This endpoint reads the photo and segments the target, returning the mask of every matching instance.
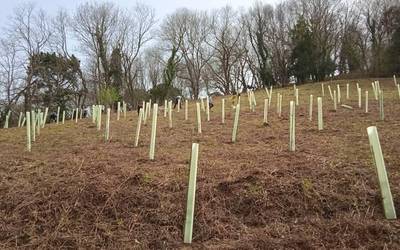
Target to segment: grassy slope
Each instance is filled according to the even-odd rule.
[[[242,108],[237,144],[230,143],[233,116],[228,99],[226,124],[220,124],[220,98],[216,98],[210,122],[206,122],[203,112],[203,134],[198,136],[195,124],[195,106],[191,103],[189,111],[190,120],[185,123],[183,111],[174,114],[174,129],[169,129],[167,120],[160,111],[157,135],[156,161],[148,161],[150,122],[143,127],[139,149],[132,146],[137,120],[136,113],[131,112],[126,120],[116,121],[114,115],[111,124],[111,142],[103,143],[103,131],[98,133],[89,119],[77,123],[69,122],[65,125],[46,125],[30,153],[25,152],[25,130],[16,128],[0,131],[0,248],[24,247],[29,248],[83,247],[122,248],[182,248],[189,159],[192,142],[200,142],[200,153],[193,247],[198,248],[346,248],[400,248],[400,222],[384,220],[376,177],[371,160],[366,128],[375,124],[378,128],[396,207],[400,207],[399,167],[400,163],[400,100],[391,79],[381,79],[381,86],[384,90],[386,122],[378,121],[378,110],[369,79],[359,80],[363,91],[369,89],[370,113],[366,114],[357,107],[355,81],[351,81],[351,100],[345,100],[345,81],[341,81],[343,103],[354,106],[354,110],[339,108],[337,112],[332,111],[333,105],[326,88],[324,102],[325,131],[317,131],[316,112],[312,122],[308,121],[308,96],[313,93],[315,99],[321,92],[319,83],[300,86],[300,105],[297,109],[296,153],[288,152],[288,105],[293,96],[293,88],[274,89],[272,104],[269,115],[269,126],[262,126],[262,109],[265,92],[260,90],[256,95],[258,105],[255,114],[249,111],[247,97],[242,95]],[[283,116],[279,119],[276,114],[276,92],[283,93]]]

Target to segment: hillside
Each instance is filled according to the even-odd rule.
[[[263,125],[263,99],[267,97],[265,91],[256,91],[257,111],[251,113],[246,95],[242,95],[239,131],[237,143],[230,143],[234,116],[229,100],[226,96],[226,124],[221,124],[221,97],[215,98],[210,122],[205,121],[206,115],[202,113],[202,135],[197,134],[194,101],[189,105],[189,121],[184,121],[184,111],[173,113],[173,129],[168,128],[168,121],[159,110],[155,160],[148,160],[151,119],[142,128],[139,147],[133,145],[137,121],[137,113],[133,111],[119,121],[112,115],[109,142],[104,142],[104,119],[100,133],[91,120],[67,121],[65,125],[47,124],[28,153],[25,148],[25,128],[0,129],[0,248],[73,248],[152,249],[178,248],[249,249],[259,248],[266,249],[292,248],[299,249],[362,248],[377,249],[400,249],[400,224],[398,220],[388,221],[384,217],[380,193],[366,130],[368,126],[377,126],[395,205],[400,213],[400,98],[391,79],[379,79],[385,100],[385,121],[379,121],[378,105],[374,98],[370,79],[358,80],[363,91],[369,90],[369,114],[358,108],[355,81],[351,81],[350,100],[345,100],[346,81],[325,83],[324,112],[324,131],[317,131],[316,97],[321,95],[321,84],[299,85],[300,104],[296,109],[296,152],[289,152],[289,101],[293,99],[293,88],[274,89],[267,126]],[[193,240],[192,246],[183,244],[183,236],[191,145],[194,141],[200,144]],[[339,106],[335,113],[327,88],[328,83],[336,90],[336,83],[341,83],[342,103],[352,106],[353,110]],[[276,115],[276,96],[278,92],[283,94],[282,118]],[[309,94],[314,94],[314,114],[312,122],[308,118]]]

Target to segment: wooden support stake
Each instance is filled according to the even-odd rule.
[[[290,123],[289,130],[290,134],[289,145],[289,151],[295,152],[295,105],[294,101],[290,101],[290,113],[289,117]]]
[[[257,103],[255,95],[253,91],[252,92],[252,102],[254,107],[252,108],[255,109],[255,106],[257,106]],[[252,110],[254,111],[256,110]]]
[[[24,117],[21,124],[21,127],[24,127],[26,121],[26,117]]]
[[[323,118],[322,99],[323,98],[319,97],[317,98],[318,110],[318,130],[323,130]]]
[[[271,84],[270,88],[269,95],[270,98],[268,99],[271,99],[273,91],[273,87]],[[270,107],[270,102],[269,105]]]
[[[147,110],[147,102],[143,102],[143,107],[144,111],[143,116],[143,123],[145,126],[146,122]],[[168,111],[168,105],[167,103],[166,108]]]
[[[325,96],[324,85],[325,84],[321,83],[322,94],[323,98]]]
[[[40,135],[41,131],[41,127],[39,123],[40,123],[40,122],[43,118],[43,112],[39,112],[38,115],[38,122],[36,126],[37,130],[37,134]]]
[[[63,111],[62,120],[62,124],[65,124],[65,110]]]
[[[268,100],[269,99],[268,107],[269,106],[270,108],[271,104],[272,98],[273,87],[271,84],[270,88]]]
[[[22,117],[23,113],[22,115],[22,112],[20,112],[18,122],[18,127],[21,127]]]
[[[380,82],[379,81],[375,81],[377,86],[378,93],[378,95],[380,90],[381,90],[380,86]]]
[[[144,115],[143,124],[146,125],[147,121],[147,117],[149,113],[149,104],[147,101],[145,105]]]
[[[197,172],[198,162],[199,144],[197,143],[193,143],[192,146],[191,159],[189,179],[188,190],[187,201],[186,216],[184,230],[184,243],[188,243],[188,244],[192,243],[193,228],[194,220],[195,198],[196,188],[196,184]]]
[[[92,123],[96,123],[96,115],[97,111],[96,113],[96,107],[98,106],[92,105]]]
[[[148,119],[150,119],[151,111],[152,113],[151,108],[152,110],[151,103],[151,99],[148,103],[147,101],[147,114],[146,121],[148,117]]]
[[[145,117],[147,112],[147,104],[144,100],[142,103],[142,107],[144,111],[142,119],[144,119],[142,121],[144,122],[145,121]],[[165,106],[166,108],[167,106],[167,102]]]
[[[309,120],[312,121],[313,106],[313,95],[310,95],[309,104]]]
[[[97,130],[100,131],[101,129],[101,124],[102,116],[101,118],[102,113],[102,109],[101,105],[98,105],[97,114],[98,112],[97,117]]]
[[[42,117],[43,121],[42,119],[42,128],[44,128],[47,120],[48,111],[48,107],[46,107],[45,110],[44,117]]]
[[[269,103],[269,99],[264,99],[264,111],[263,124],[266,125],[268,124],[268,113]]]
[[[376,82],[371,82],[372,87],[373,89],[375,100],[378,100],[378,94],[377,87],[375,83]]]
[[[251,111],[254,112],[255,112],[256,102],[255,96],[253,91],[250,92],[251,104]]]
[[[166,100],[164,100],[164,117],[166,118],[167,117],[168,105],[168,101]],[[143,107],[144,109],[144,106]]]
[[[341,85],[337,84],[337,103],[339,103],[340,105],[341,101],[341,91],[340,86]]]
[[[78,120],[79,108],[76,108],[75,117],[75,121],[77,124]]]
[[[3,128],[7,129],[9,125],[9,115],[6,115],[5,123]]]
[[[225,99],[223,98],[221,102],[222,102],[221,107],[221,123],[224,124],[225,122]]]
[[[97,105],[92,105],[92,123],[96,124],[96,118],[97,110],[96,112]]]
[[[383,91],[381,90],[379,90],[379,106],[380,120],[383,121],[384,121],[384,102]]]
[[[333,95],[330,85],[328,85],[328,88],[331,100],[333,100]]]
[[[252,108],[252,104],[251,95],[251,91],[248,91],[247,94],[249,105],[249,109],[251,112]]]
[[[342,104],[341,107],[348,109],[353,110],[353,107],[352,107],[348,105]]]
[[[126,119],[127,111],[127,103],[125,102],[123,102],[123,111],[124,119]]]
[[[210,119],[210,109],[209,102],[209,98],[207,95],[206,102],[206,110],[207,120],[209,123]]]
[[[336,90],[333,91],[333,95],[334,99],[333,97],[334,105],[334,110],[337,111],[337,95]]]
[[[144,114],[144,112],[143,108],[140,108],[139,113],[138,122],[136,132],[135,142],[134,146],[137,147],[138,147],[139,140],[141,127],[142,118]]]
[[[237,104],[235,112],[234,124],[232,134],[232,141],[233,143],[236,142],[237,136],[238,125],[239,121],[240,109],[240,104]]]
[[[395,86],[397,86],[397,80],[395,75],[393,75],[393,78]]]
[[[278,93],[277,96],[277,106],[276,104],[277,110],[278,115],[279,113],[279,105],[280,97],[280,93]]]
[[[365,113],[368,113],[368,91],[365,91]]]
[[[105,136],[105,141],[107,142],[109,139],[110,122],[110,117],[111,109],[109,108],[107,108],[107,116],[106,121]]]
[[[60,111],[60,107],[58,105],[57,110],[56,123],[57,124],[59,124]]]
[[[282,111],[282,102],[283,96],[284,95],[280,94],[279,99],[279,117],[281,117]]]
[[[40,126],[42,125],[38,124],[36,128],[36,114],[34,110],[32,110],[31,113],[31,125],[32,129],[31,134],[31,141],[35,142],[36,140],[36,129],[38,129],[38,134],[40,134]],[[39,121],[40,119],[40,112],[38,115]]]
[[[396,219],[396,213],[392,196],[389,182],[384,161],[383,155],[377,130],[376,126],[372,126],[367,128],[368,135],[372,154],[377,172],[379,183],[383,204],[386,219]]]
[[[181,100],[182,99],[178,98],[177,109],[178,114],[180,111]]]
[[[189,120],[188,119],[188,100],[185,100],[185,121]]]
[[[358,104],[359,108],[362,108],[362,95],[361,88],[358,88]]]
[[[149,108],[148,112],[148,116],[149,118],[152,112],[152,99],[149,100],[149,104],[148,108]]]
[[[121,120],[120,119],[120,109],[121,103],[119,102],[117,102],[117,121]]]
[[[197,116],[197,122],[198,134],[201,134],[202,133],[201,120],[201,116],[200,103],[197,102],[196,104]]]
[[[155,103],[153,109],[153,114],[152,125],[151,136],[150,145],[149,158],[150,160],[154,160],[155,154],[156,133],[157,127],[157,121],[158,109],[158,105],[159,104]],[[172,101],[171,100],[170,105],[172,105]],[[171,110],[170,111],[171,113]],[[170,115],[171,117],[171,114]]]
[[[42,122],[41,118],[40,120],[41,109],[38,109],[37,114],[37,116],[35,112],[35,122],[37,123],[36,126],[41,126]],[[31,118],[32,120],[32,117]]]
[[[169,128],[173,128],[172,113],[172,101],[169,101],[168,105],[169,113],[168,112],[169,118]]]
[[[296,106],[300,105],[299,104],[299,92],[297,87],[295,90],[295,94]]]
[[[397,87],[399,97],[400,99],[400,84],[398,84]]]
[[[30,152],[31,152],[31,126],[30,122],[31,118],[30,116],[30,112],[28,112],[30,111],[26,112],[26,119],[27,127],[26,125],[27,141],[27,151]]]
[[[349,85],[347,82],[346,87],[346,99],[349,99],[350,98],[350,94]]]

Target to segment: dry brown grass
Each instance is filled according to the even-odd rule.
[[[190,121],[184,122],[184,112],[174,113],[174,129],[168,129],[168,120],[159,113],[155,162],[148,160],[150,123],[143,125],[139,148],[133,147],[137,118],[136,112],[130,112],[127,120],[115,121],[115,113],[111,123],[111,141],[107,143],[89,120],[82,120],[77,124],[69,121],[64,125],[47,125],[33,145],[31,154],[25,151],[25,129],[14,128],[0,131],[0,248],[76,248],[145,249],[184,248],[183,235],[190,151],[192,142],[200,142],[200,159],[198,171],[193,248],[236,249],[264,249],[291,248],[316,249],[345,248],[400,249],[400,222],[384,220],[380,194],[371,158],[366,130],[368,126],[377,125],[391,184],[395,205],[400,208],[400,150],[400,100],[391,79],[380,79],[385,93],[385,122],[379,121],[377,103],[372,98],[371,78],[360,81],[362,89],[370,91],[370,114],[357,108],[355,84],[351,85],[351,100],[345,100],[345,82],[341,82],[344,103],[354,106],[354,111],[340,108],[334,113],[327,89],[324,101],[325,131],[317,131],[316,112],[312,122],[308,121],[308,94],[320,95],[320,84],[300,86],[300,107],[297,107],[296,152],[288,152],[289,134],[288,105],[293,96],[292,88],[274,90],[274,98],[279,91],[284,94],[282,119],[276,116],[276,98],[273,99],[269,117],[269,126],[262,126],[264,91],[257,92],[257,113],[249,112],[247,97],[243,96],[237,144],[230,143],[233,117],[228,99],[226,124],[220,124],[220,99],[216,100],[210,122],[206,122],[203,112],[203,134],[198,136],[195,124],[195,105],[190,105]]]

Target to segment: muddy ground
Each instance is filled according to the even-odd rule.
[[[195,106],[191,102],[188,121],[184,121],[184,111],[174,113],[174,129],[168,129],[168,121],[160,110],[158,124],[155,161],[148,161],[150,122],[143,126],[139,148],[133,147],[138,114],[132,111],[127,118],[116,122],[116,115],[111,116],[111,142],[104,142],[104,114],[102,131],[98,132],[90,119],[68,122],[64,125],[47,124],[28,153],[25,149],[25,128],[0,129],[0,248],[42,249],[69,248],[144,249],[180,249],[184,248],[205,249],[330,249],[335,248],[400,249],[400,221],[385,221],[377,179],[372,160],[366,130],[368,126],[377,126],[396,208],[400,215],[400,99],[391,79],[380,80],[385,96],[385,121],[379,121],[378,105],[373,96],[370,78],[360,81],[363,92],[368,89],[370,99],[368,115],[358,108],[355,81],[351,81],[351,100],[346,100],[345,82],[341,81],[342,103],[353,106],[354,110],[339,108],[335,113],[326,87],[324,101],[324,131],[318,131],[316,111],[312,121],[308,121],[308,95],[321,95],[320,84],[299,86],[300,104],[296,109],[296,152],[288,152],[289,137],[288,103],[293,97],[293,88],[275,89],[269,115],[269,126],[262,125],[264,91],[257,92],[257,106],[255,114],[249,110],[247,97],[243,95],[237,144],[230,143],[234,116],[228,99],[226,106],[226,124],[221,124],[221,99],[216,97],[210,123],[203,112],[203,134],[198,136],[195,124]],[[200,146],[193,240],[193,245],[183,245],[183,235],[191,143],[198,142]],[[276,92],[284,93],[281,119],[276,114]],[[332,89],[336,89],[336,84],[331,83]]]

